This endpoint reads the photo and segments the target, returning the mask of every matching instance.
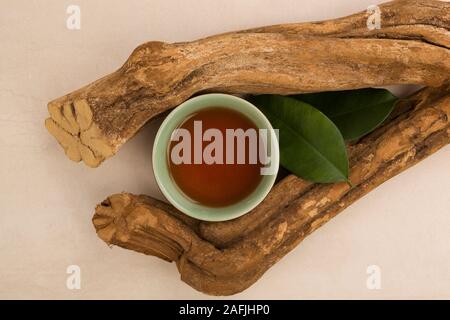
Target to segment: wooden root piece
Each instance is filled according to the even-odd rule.
[[[369,14],[365,11],[348,17],[317,23],[288,24],[235,32],[210,37],[192,42],[168,44],[161,42],[148,42],[138,47],[119,70],[83,88],[50,102],[48,108],[51,117],[46,120],[46,126],[64,148],[68,157],[75,161],[83,160],[88,166],[96,167],[104,160],[114,155],[123,144],[134,136],[145,123],[155,116],[177,105],[198,92],[208,92],[293,94],[297,93],[349,89],[396,84],[416,84],[430,86],[441,86],[450,73],[450,4],[438,1],[423,0],[419,1],[395,1],[381,5],[381,29],[369,30],[366,25]]]
[[[181,214],[171,206],[146,196],[137,196],[126,193],[112,195],[96,207],[93,222],[99,237],[109,245],[115,245],[176,262],[182,280],[197,290],[214,295],[229,295],[242,291],[254,283],[268,269],[311,233],[355,201],[382,183],[431,154],[450,142],[450,89],[446,86],[438,89],[427,88],[399,104],[397,115],[371,134],[349,148],[351,156],[351,180],[356,187],[350,188],[346,183],[330,184],[309,184],[292,175],[279,182],[262,204],[247,215],[231,221],[217,223],[201,222]]]

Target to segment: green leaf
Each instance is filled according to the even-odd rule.
[[[279,129],[280,161],[283,166],[301,178],[315,182],[328,183],[342,181],[348,181],[348,161],[344,139],[335,124],[317,109],[306,103],[287,97],[272,95],[254,96],[251,100],[265,114],[275,129]]]
[[[304,94],[292,96],[296,99],[307,103],[318,109],[334,122],[341,132],[345,140],[352,140],[360,138],[373,130],[385,120],[392,111],[397,98],[388,91],[384,89],[369,88],[356,90],[329,92],[324,92],[308,94]]]

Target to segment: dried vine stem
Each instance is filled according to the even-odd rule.
[[[371,31],[364,27],[368,16],[366,12],[339,19],[324,22],[282,25],[224,34],[186,43],[167,44],[162,42],[149,42],[138,47],[119,70],[89,85],[49,103],[48,108],[51,117],[46,120],[46,127],[59,142],[70,159],[78,162],[82,160],[89,166],[94,167],[113,155],[152,117],[177,105],[196,93],[208,91],[218,91],[234,93],[265,93],[284,94],[345,89],[396,84],[417,84],[431,86],[440,86],[450,74],[449,30],[450,26],[450,3],[427,1],[394,1],[380,6],[382,14],[382,29]]]
[[[169,261],[176,261],[182,280],[198,290],[212,295],[229,295],[243,290],[252,284],[269,268],[291,250],[308,235],[352,203],[380,184],[416,163],[450,142],[450,92],[447,86],[439,89],[427,88],[403,103],[412,107],[371,134],[352,147],[351,181],[357,186],[351,189],[344,183],[307,186],[299,179],[289,176],[280,184],[298,181],[291,195],[283,199],[282,192],[275,189],[266,201],[265,208],[276,207],[267,217],[264,210],[255,209],[252,217],[260,223],[242,236],[237,225],[250,226],[249,219],[244,217],[227,223],[217,224],[202,223],[183,216],[170,206],[146,196],[136,196],[125,193],[113,195],[97,206],[93,221],[99,237],[108,244],[112,244],[159,257]],[[226,243],[220,240],[226,227],[230,227]],[[277,206],[280,201],[286,203],[281,207]]]
[[[344,38],[380,38],[412,40],[417,40],[435,44],[446,48],[450,48],[449,28],[450,22],[450,13],[448,3],[438,1],[406,0],[400,0],[382,4],[380,8],[382,28],[368,31],[367,26],[368,17],[371,12],[361,12],[347,17],[313,23],[301,23],[283,24],[251,29],[242,31],[243,32],[258,33],[276,33],[291,34],[307,36],[314,36]]]

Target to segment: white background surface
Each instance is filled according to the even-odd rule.
[[[157,124],[149,125],[134,139],[125,145],[116,156],[94,170],[69,161],[55,140],[46,132],[43,123],[47,116],[46,103],[117,69],[137,45],[148,40],[185,41],[220,32],[269,24],[326,19],[364,10],[368,5],[379,1],[353,0],[328,1],[270,0],[119,1],[95,0],[58,1],[0,0],[0,298],[146,298],[150,299],[209,298],[180,281],[175,265],[117,247],[110,249],[96,236],[91,221],[95,205],[110,194],[125,191],[160,196],[151,174],[151,147]],[[232,298],[250,299],[356,298],[450,298],[450,148],[446,147],[426,160],[386,183],[362,199],[308,238],[264,275],[254,286]],[[80,265],[82,273],[82,290],[67,290],[66,285],[66,267],[72,264]],[[382,272],[382,290],[367,290],[366,285],[366,267],[373,264],[379,265]],[[74,3],[81,7],[81,30],[71,31],[66,28],[66,7]]]

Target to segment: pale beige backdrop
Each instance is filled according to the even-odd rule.
[[[324,19],[353,13],[379,1],[365,0],[306,0],[191,0],[135,0],[131,1],[91,0],[55,1],[0,0],[0,298],[138,298],[153,299],[208,298],[180,281],[175,265],[117,247],[109,248],[96,236],[91,221],[94,206],[110,194],[123,191],[161,196],[152,177],[151,160],[152,141],[157,125],[149,125],[114,157],[95,170],[68,160],[54,139],[47,134],[43,124],[47,114],[45,103],[117,69],[136,46],[147,40],[186,41],[220,32],[269,24]],[[269,271],[252,288],[232,297],[241,299],[370,298],[450,298],[450,148],[446,147],[423,162],[375,190],[311,236]],[[75,3],[81,7],[81,30],[71,31],[66,28],[66,7]],[[82,276],[81,290],[67,290],[66,285],[66,268],[73,264],[81,266]],[[366,286],[366,268],[371,265],[378,265],[383,273],[381,290],[369,290]]]

